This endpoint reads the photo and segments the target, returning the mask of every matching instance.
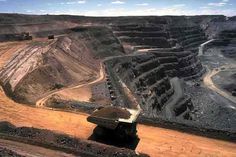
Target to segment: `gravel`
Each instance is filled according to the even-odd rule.
[[[8,149],[0,147],[0,157],[26,157],[21,155],[20,155]]]
[[[234,104],[225,98],[214,92],[202,86],[197,88],[192,86],[188,84],[185,84],[184,91],[190,95],[195,109],[193,113],[193,121],[198,124],[204,128],[206,127],[209,128],[226,131],[235,132],[236,128],[236,114],[235,110],[229,107],[230,105],[234,105]]]

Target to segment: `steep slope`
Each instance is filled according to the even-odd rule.
[[[1,80],[3,87],[7,94],[16,100],[21,102],[28,103],[33,103],[44,93],[48,91],[64,87],[72,84],[76,82],[86,81],[90,79],[94,79],[96,76],[96,61],[88,54],[84,55],[84,49],[77,46],[76,40],[72,37],[62,37],[55,41],[47,41],[43,43],[34,43],[29,44],[27,48],[18,52],[12,59],[1,71]]]
[[[113,35],[111,31],[104,27],[84,27],[80,28],[75,28],[71,30],[73,32],[51,41],[43,39],[36,41],[28,42],[28,45],[23,49],[19,49],[15,55],[0,71],[0,81],[6,93],[16,101],[33,104],[46,93],[52,90],[56,90],[67,86],[76,85],[92,81],[99,77],[100,59],[115,55],[121,55],[123,51],[122,47]]]
[[[125,83],[134,95],[142,108],[144,117],[154,118],[158,118],[163,117],[168,119],[171,118],[176,117],[184,119],[191,119],[190,113],[193,108],[190,98],[183,93],[182,88],[179,83],[177,79],[170,79],[166,74],[167,67],[160,62],[160,58],[154,54],[149,53],[149,54],[133,56],[116,58],[112,60],[106,61],[107,69],[110,79],[110,89],[111,95],[115,95],[114,96],[113,104],[118,106],[122,105],[126,107],[132,107],[129,99],[126,96],[120,86],[120,82]]]
[[[236,28],[236,21],[235,17],[227,18],[229,17],[217,17],[215,18],[214,18],[207,23],[203,23],[202,26],[204,29],[205,27],[205,31],[209,38],[216,38],[220,33],[221,32],[225,30],[235,30]]]

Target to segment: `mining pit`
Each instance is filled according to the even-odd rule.
[[[109,18],[104,17],[56,16],[50,15],[44,16],[8,15],[9,24],[4,13],[0,18],[4,23],[0,25],[0,122],[0,155],[28,156],[18,143],[27,143],[34,149],[39,149],[39,154],[44,152],[46,157],[54,154],[70,156],[176,156],[236,156],[236,96],[236,61],[236,22],[234,18],[228,18],[220,16],[178,17],[173,16],[153,17],[119,17]],[[132,114],[118,108],[134,110],[140,109],[141,112],[137,121],[137,138],[129,143],[118,142],[111,136],[104,134],[103,139],[98,139],[93,133],[97,126],[86,121],[87,117],[96,110],[103,108],[107,119],[117,120],[121,117],[128,120]]]

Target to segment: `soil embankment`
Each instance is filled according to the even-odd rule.
[[[4,156],[13,155],[13,153],[18,154],[13,156],[15,156],[19,155],[19,157],[28,157],[37,155],[38,156],[44,156],[51,157],[55,156],[60,157],[75,157],[75,155],[63,153],[63,152],[56,151],[40,147],[27,144],[5,140],[0,139],[0,157],[1,155],[1,147],[2,149],[2,155]],[[9,150],[7,155],[7,149],[9,149],[12,151],[10,153]],[[4,152],[3,152],[5,148],[5,154],[3,154]]]
[[[46,96],[52,91],[56,91],[62,88],[75,86],[95,81],[100,82],[98,81],[100,66],[100,60],[111,55],[122,55],[123,51],[122,47],[109,29],[104,27],[98,27],[86,28],[83,27],[79,28],[73,28],[69,34],[59,37],[54,40],[48,40],[42,39],[38,40],[28,41],[24,48],[16,50],[10,47],[4,47],[0,50],[2,55],[9,51],[14,54],[9,60],[0,71],[0,81],[6,94],[18,102],[29,104],[34,104],[39,99]],[[75,96],[81,91],[77,88],[73,88],[67,93],[72,93],[72,97],[68,99],[80,101],[81,100],[89,100],[92,96],[92,87],[89,83],[86,90],[87,91],[87,95],[81,95],[77,97]]]

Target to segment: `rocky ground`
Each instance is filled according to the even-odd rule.
[[[68,98],[62,98],[58,95],[52,95],[45,103],[44,101],[44,106],[50,108],[61,110],[65,110],[75,112],[79,112],[92,113],[92,112],[100,107],[105,107],[105,105],[97,104],[99,103],[85,102],[72,100],[68,100]]]
[[[222,130],[229,131],[233,133],[235,132],[236,128],[236,114],[235,110],[228,106],[235,104],[218,94],[212,91],[203,85],[200,87],[192,87],[194,86],[187,83],[185,86],[185,92],[190,94],[195,110],[193,112],[193,119],[192,119],[194,123],[198,124],[204,128],[212,128],[218,130]]]
[[[72,154],[61,152],[63,151],[49,149],[34,145],[27,144],[15,141],[6,140],[2,139],[0,139],[0,150],[3,150],[3,156],[0,152],[0,157],[1,155],[4,157],[6,156],[7,157],[13,156],[14,157],[14,153],[21,157],[30,157],[34,156],[43,157],[51,157],[55,156],[60,157],[73,157],[77,156]],[[1,138],[3,138],[2,136]]]
[[[227,71],[223,71],[219,72],[216,76],[213,77],[213,82],[221,89],[225,91],[230,95],[235,96],[236,86],[236,76],[235,78],[236,74],[236,69],[234,68],[235,69],[231,69]]]
[[[219,89],[214,90],[208,88],[210,87],[203,82],[202,83],[202,79],[196,80],[196,82],[192,81],[188,81],[185,85],[185,92],[190,94],[195,110],[193,113],[193,120],[204,127],[213,128],[219,130],[224,130],[232,132],[235,132],[236,128],[236,114],[235,110],[236,106],[235,103],[228,99],[229,98],[224,96],[230,95],[233,89],[233,85],[235,82],[233,76],[235,72],[234,68],[228,68],[231,67],[235,67],[235,62],[234,58],[230,58],[225,55],[224,50],[230,49],[227,47],[212,47],[207,50],[201,58],[203,64],[208,70],[208,72],[212,70],[217,69],[217,73],[210,78],[215,83],[217,88],[219,87]],[[203,78],[206,77],[207,73]],[[232,97],[232,99],[236,99]],[[222,93],[225,92],[226,94]]]
[[[108,87],[106,83],[107,82],[103,82],[103,83],[98,84],[94,86],[93,85],[92,92],[92,103],[93,101],[98,103],[100,104],[109,105],[111,103],[109,89],[108,91]]]
[[[26,157],[21,155],[20,155],[15,152],[12,151],[8,149],[0,147],[0,156],[3,157]]]

